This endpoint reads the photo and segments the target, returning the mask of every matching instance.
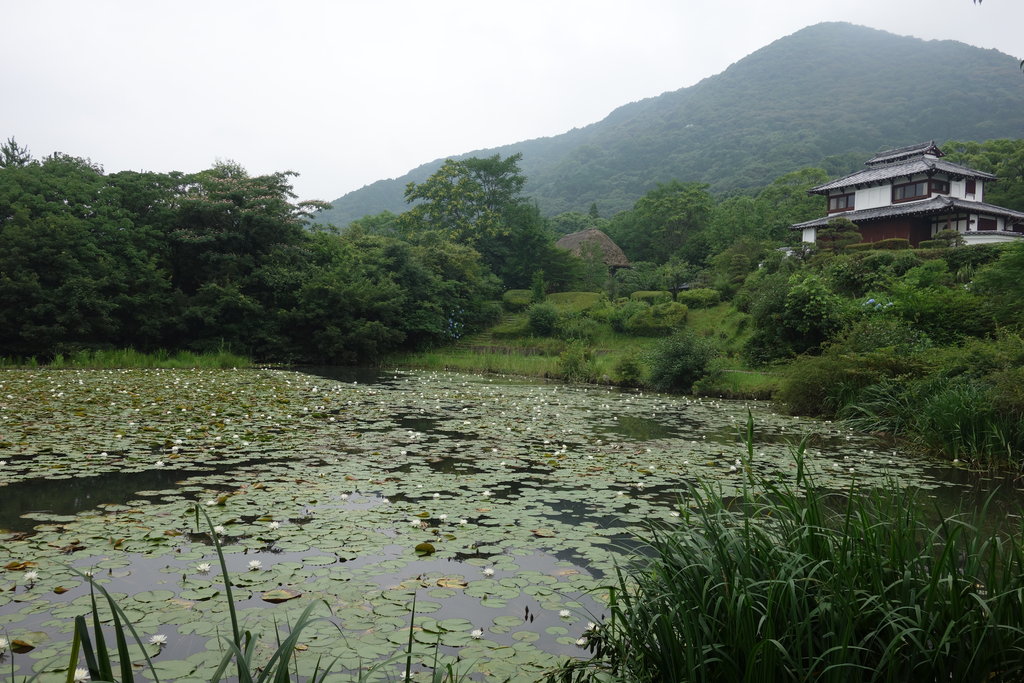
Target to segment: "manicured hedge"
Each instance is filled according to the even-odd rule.
[[[642,291],[634,291],[630,296],[631,299],[651,304],[656,304],[670,302],[672,301],[672,296],[670,292],[666,291]]]
[[[698,288],[694,289],[681,291],[677,294],[676,301],[693,309],[701,309],[713,307],[721,302],[721,295],[717,290],[708,288]]]

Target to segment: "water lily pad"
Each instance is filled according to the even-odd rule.
[[[282,603],[302,596],[301,592],[295,590],[282,588],[268,591],[262,594],[261,599],[266,602],[275,603]]]
[[[135,600],[145,603],[154,602],[164,602],[175,597],[175,593],[173,591],[165,590],[154,590],[150,591],[145,591],[138,593],[133,596]]]

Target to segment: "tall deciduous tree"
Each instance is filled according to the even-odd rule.
[[[639,199],[630,213],[617,216],[608,225],[610,235],[632,260],[650,261],[661,264],[673,256],[677,256],[694,263],[700,263],[708,253],[708,244],[701,234],[710,220],[713,202],[705,183],[683,183],[677,180],[659,185]]]
[[[430,233],[456,243],[472,247],[480,253],[485,264],[509,287],[527,287],[534,271],[539,267],[547,272],[546,263],[559,261],[538,209],[520,194],[526,180],[519,170],[520,153],[502,159],[499,154],[486,158],[472,158],[446,161],[441,168],[421,184],[410,183],[405,191],[406,200],[415,205],[402,215],[400,223],[405,236],[415,242]]]

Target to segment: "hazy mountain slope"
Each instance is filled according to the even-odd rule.
[[[525,190],[548,215],[568,210],[585,210],[595,201],[604,216],[626,208],[656,183],[676,179],[707,182],[715,193],[760,186],[784,173],[808,165],[824,165],[833,175],[850,171],[878,149],[929,140],[1011,138],[1024,137],[1024,79],[1014,58],[994,50],[985,50],[953,41],[925,41],[844,23],[826,23],[812,26],[774,42],[694,86],[622,106],[600,122],[561,135],[459,154],[453,157],[523,153],[521,168],[529,179]],[[402,194],[407,182],[426,179],[443,161],[438,159],[396,179],[379,181],[338,199],[321,220],[341,225],[366,214],[405,210]]]

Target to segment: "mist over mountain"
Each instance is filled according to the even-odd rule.
[[[692,86],[621,106],[597,123],[548,138],[540,138],[488,149],[452,154],[451,158],[522,153],[520,167],[529,180],[523,192],[537,202],[546,216],[570,210],[585,211],[594,203],[603,217],[631,207],[635,200],[659,183],[674,179],[708,183],[712,192],[727,193],[764,186],[780,175],[805,166],[822,166],[833,176],[854,170],[879,149],[926,141],[971,140],[1024,137],[1024,80],[1015,58],[995,50],[978,48],[954,41],[927,41],[845,23],[821,23],[801,30],[759,49],[723,71]],[[365,215],[406,210],[403,192],[408,182],[422,182],[444,162],[442,158],[421,165],[400,178],[381,180],[340,197],[317,220],[342,226]]]

